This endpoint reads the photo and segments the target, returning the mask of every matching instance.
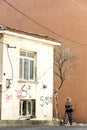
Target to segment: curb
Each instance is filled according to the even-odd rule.
[[[0,126],[26,126],[39,125],[49,125],[56,126],[57,125],[58,126],[60,124],[59,121],[47,121],[33,120],[0,120]]]
[[[0,120],[0,126],[32,126],[37,125],[42,126],[40,125],[44,126],[42,125],[47,126],[66,126],[58,120],[56,121],[57,120],[53,121],[48,121],[44,120],[46,121],[41,120],[43,121],[39,120]],[[79,126],[84,127],[82,126],[87,126],[87,124],[79,123],[73,122],[72,127],[78,127]],[[70,125],[65,125],[68,126]]]

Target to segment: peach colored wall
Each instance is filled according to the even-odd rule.
[[[78,56],[76,60],[76,65],[70,72],[67,78],[62,87],[59,91],[59,112],[63,119],[64,113],[64,107],[65,99],[68,95],[69,96],[71,97],[75,107],[74,112],[74,120],[78,122],[86,122],[87,124],[87,115],[86,117],[87,113],[86,109],[87,107],[87,78],[86,80],[87,76],[87,66],[86,68],[87,64],[86,57],[87,50],[86,46],[83,50],[83,47],[81,48],[76,49],[80,51],[75,51],[75,52],[77,55]],[[59,83],[55,75],[54,79],[55,79],[54,85],[57,86],[58,82]]]
[[[20,10],[25,14],[33,19],[39,23],[50,29],[58,34],[59,34],[69,39],[81,42],[81,44],[76,43],[72,42],[50,32],[34,23],[19,13],[18,13],[13,9],[7,5],[6,4],[3,0],[1,0],[0,3],[0,23],[13,27],[23,30],[38,33],[44,34],[57,39],[57,40],[61,41],[70,47],[73,48],[78,56],[76,69],[75,67],[65,83],[63,87],[60,91],[59,93],[60,109],[62,113],[64,109],[64,105],[65,97],[67,96],[71,96],[73,100],[75,106],[74,117],[76,121],[87,122],[87,109],[86,111],[87,105],[87,62],[86,58],[87,52],[87,0],[81,1],[83,0],[77,0],[79,1],[73,0],[36,0],[28,0],[24,1],[18,0],[9,0],[10,3]]]

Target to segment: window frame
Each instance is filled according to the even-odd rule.
[[[20,50],[19,64],[19,79],[25,81],[35,81],[36,79],[36,52],[27,51],[23,50]],[[24,60],[27,60],[29,65],[28,69],[28,73],[27,77],[28,77],[26,80],[25,76],[27,75],[24,75],[24,71],[25,73],[24,68]],[[33,62],[33,69],[32,67],[33,73],[31,74],[30,66],[30,62]],[[21,55],[21,52],[24,52],[25,54],[25,56]],[[27,56],[30,54],[32,56]],[[20,60],[21,60],[22,61],[20,61]],[[20,63],[21,62],[21,65]],[[31,77],[32,77],[32,78],[31,79]]]
[[[36,115],[36,100],[34,99],[20,99],[19,106],[19,116],[22,117],[33,117],[33,119]],[[23,104],[25,101],[26,103],[25,107],[26,107],[25,113],[24,114]],[[29,102],[30,104],[30,109],[29,106]],[[33,104],[34,102],[34,106]],[[30,111],[29,112],[29,110],[30,110]],[[34,110],[34,111],[33,112],[33,110]]]

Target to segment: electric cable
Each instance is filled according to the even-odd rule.
[[[9,61],[11,68],[12,73],[11,80],[13,80],[13,66],[11,60],[8,49],[8,46],[7,49],[7,54]]]
[[[87,13],[87,10],[83,5],[79,4],[76,0],[72,0],[72,2],[80,8],[86,11]]]
[[[18,12],[29,20],[41,27],[46,30],[52,33],[53,34],[54,34],[59,37],[72,42],[83,46],[87,46],[87,44],[85,43],[76,41],[63,36],[62,35],[57,33],[54,31],[53,31],[45,26],[41,24],[32,18],[28,16],[14,6],[6,0],[3,0],[6,4]]]

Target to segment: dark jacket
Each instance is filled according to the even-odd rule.
[[[72,102],[68,103],[65,103],[65,110],[68,114],[68,112],[73,112],[73,106]]]

